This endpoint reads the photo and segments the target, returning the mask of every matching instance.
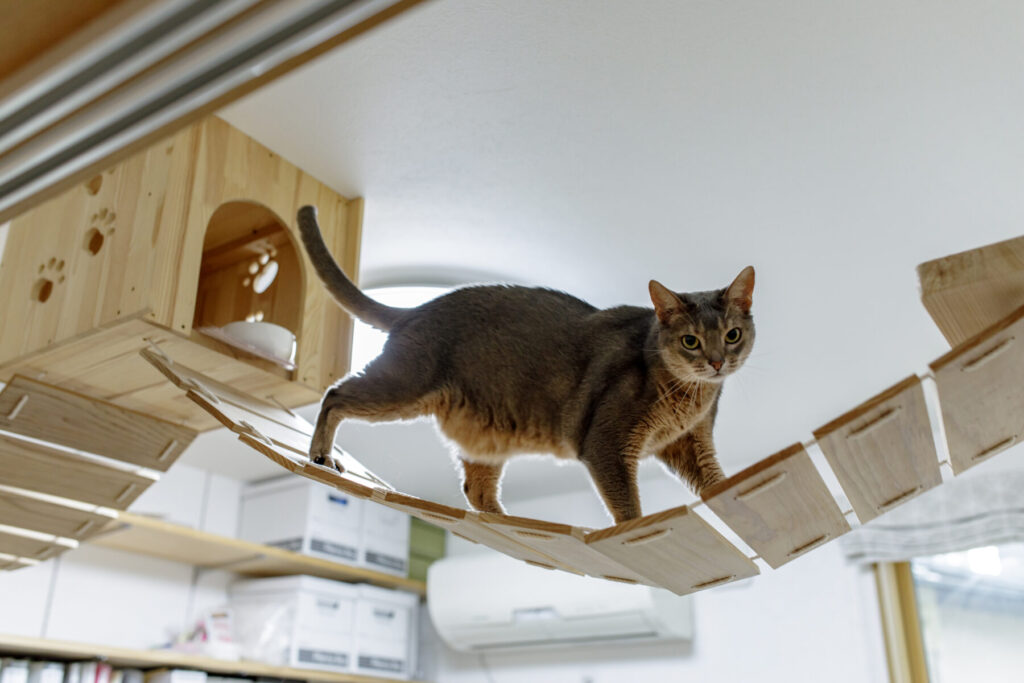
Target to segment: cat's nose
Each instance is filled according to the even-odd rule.
[[[722,367],[723,363],[722,361],[709,361],[709,363],[716,371],[720,371],[721,367]]]

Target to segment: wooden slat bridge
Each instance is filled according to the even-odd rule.
[[[704,493],[702,503],[757,555],[751,556],[723,535],[693,506],[681,506],[599,530],[501,514],[481,513],[440,504],[397,492],[337,446],[335,457],[344,467],[343,473],[310,463],[306,455],[314,426],[284,408],[244,394],[177,363],[155,346],[142,351],[143,357],[245,443],[289,471],[441,526],[464,538],[538,566],[617,581],[657,586],[681,595],[758,575],[758,557],[775,569],[849,532],[851,519],[862,524],[942,483],[940,459],[920,377],[909,377],[813,432],[826,461],[817,467],[803,444],[796,444],[741,471]],[[953,472],[957,474],[1014,444],[1024,430],[1024,314],[1024,307],[931,364],[940,397]],[[843,511],[820,470],[830,469],[853,509]]]
[[[750,466],[707,491],[697,504],[669,509],[600,530],[500,514],[482,513],[444,505],[398,492],[338,447],[334,456],[345,472],[314,465],[306,457],[314,426],[278,403],[261,400],[171,359],[172,346],[154,341],[139,353],[204,412],[237,435],[241,441],[289,471],[438,525],[461,537],[538,566],[622,582],[652,585],[685,594],[755,576],[761,563],[776,569],[942,483],[942,466],[956,476],[1024,439],[1024,309],[991,304],[990,298],[1005,298],[1006,282],[1013,281],[1018,306],[1024,299],[1024,237],[919,266],[925,303],[954,348],[932,363],[926,377],[910,376],[814,431],[813,441],[793,445]],[[12,569],[38,562],[88,539],[171,465],[196,434],[187,428],[25,377],[15,377],[0,395],[0,569]],[[941,425],[931,423],[924,387],[927,381],[938,391]],[[825,459],[816,463],[807,449],[820,449]],[[936,434],[945,434],[948,448],[937,447]],[[731,540],[718,531],[723,524],[736,536]],[[981,267],[995,257],[1000,268]]]

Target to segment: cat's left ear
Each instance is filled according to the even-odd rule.
[[[749,313],[752,305],[752,296],[755,279],[755,273],[752,266],[746,266],[726,290],[726,296],[729,302],[737,307],[744,313]]]

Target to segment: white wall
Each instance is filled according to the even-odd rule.
[[[0,573],[0,633],[43,637],[146,649],[166,643],[184,629],[190,628],[202,609],[219,605],[226,601],[226,586],[232,575],[219,571],[203,571],[187,565],[86,544],[51,561],[14,572]],[[241,481],[178,464],[142,495],[131,508],[132,513],[148,514],[210,532],[236,535]]]
[[[447,683],[567,682],[616,683],[623,681],[755,681],[760,683],[825,680],[835,683],[858,683],[887,680],[887,672],[873,573],[846,563],[837,544],[831,543],[800,558],[778,570],[762,569],[762,576],[695,594],[695,640],[689,644],[626,646],[479,656],[459,654],[441,643],[432,628],[424,628],[424,667],[431,680]],[[601,527],[607,523],[595,493],[589,492],[546,497],[519,504],[525,515]],[[644,500],[647,512],[682,504],[676,486],[648,486]],[[449,553],[492,552],[455,538],[449,538]]]

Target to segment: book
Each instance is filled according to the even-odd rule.
[[[2,662],[2,669],[0,669],[0,683],[27,683],[28,679],[29,665],[28,660],[22,659],[4,658]]]
[[[49,661],[34,661],[29,664],[28,679],[28,683],[63,683],[65,675],[65,665],[61,663]]]
[[[145,683],[206,683],[207,673],[203,671],[188,670],[182,669],[166,669],[166,668],[145,672]]]

